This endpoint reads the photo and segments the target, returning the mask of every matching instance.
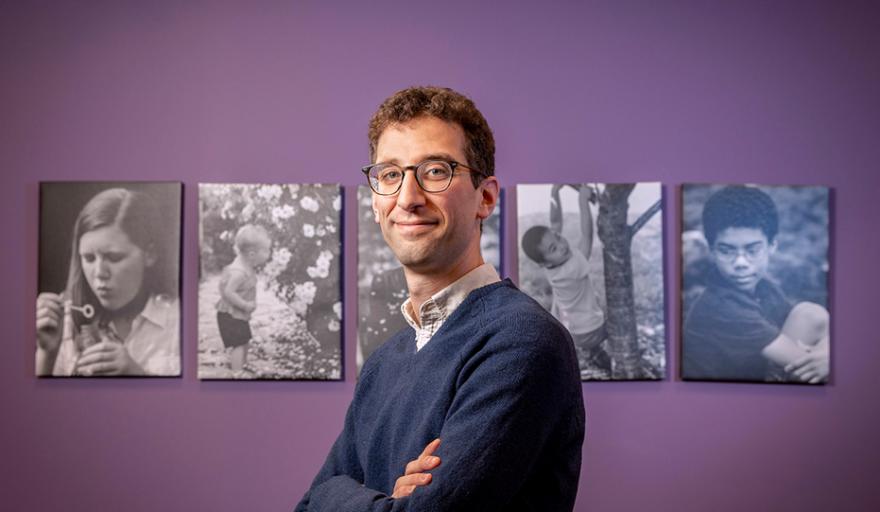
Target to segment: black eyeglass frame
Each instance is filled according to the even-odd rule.
[[[474,183],[475,187],[483,179],[489,177],[485,173],[469,166],[453,160],[448,160],[433,158],[408,166],[400,166],[388,163],[380,163],[368,165],[361,168],[368,182],[369,187],[374,193],[384,196],[389,196],[397,194],[402,187],[403,181],[403,177],[406,171],[412,171],[419,187],[426,193],[441,193],[446,191],[451,185],[452,181],[456,175],[462,173],[456,171],[459,167],[470,172],[480,176],[481,180]],[[422,182],[418,172],[419,168],[433,162],[447,163],[452,171],[445,187],[440,190],[427,190]],[[403,175],[394,192],[386,193],[380,192],[374,187],[373,182],[370,176],[370,171],[375,168],[380,166],[391,167],[396,167],[400,169]]]

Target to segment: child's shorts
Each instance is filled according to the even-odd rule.
[[[217,320],[221,338],[225,347],[229,348],[241,346],[246,344],[251,340],[252,336],[249,322],[244,320],[238,319],[233,317],[227,313],[217,311]]]

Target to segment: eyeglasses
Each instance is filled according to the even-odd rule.
[[[448,189],[454,176],[461,173],[458,168],[485,177],[485,174],[456,161],[434,160],[427,160],[415,165],[402,167],[394,164],[386,163],[373,164],[362,168],[362,172],[366,175],[369,185],[374,192],[380,195],[394,195],[401,189],[404,176],[406,171],[413,171],[418,184],[424,192],[435,193],[443,192]]]
[[[747,261],[753,262],[762,257],[765,253],[768,247],[762,243],[754,245],[749,245],[742,249],[727,245],[717,245],[714,250],[719,259],[728,262],[733,262],[742,254]]]

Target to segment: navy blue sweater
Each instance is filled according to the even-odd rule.
[[[585,420],[577,358],[568,331],[539,305],[507,280],[474,290],[450,316],[426,346],[416,353],[413,329],[403,329],[380,347],[364,365],[344,426],[325,463],[296,510],[317,512],[376,511],[570,511],[574,505],[580,469]],[[438,437],[443,441],[435,454],[443,461],[432,472],[432,483],[417,488],[411,496],[399,499],[390,498],[396,479],[403,475],[406,463],[416,458],[430,441]]]

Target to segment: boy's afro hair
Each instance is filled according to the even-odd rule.
[[[714,193],[705,203],[702,214],[702,221],[704,234],[709,245],[713,245],[718,234],[725,229],[732,227],[751,228],[760,229],[766,236],[769,242],[773,242],[778,232],[779,215],[776,206],[770,196],[758,188],[739,185],[733,185],[721,189]]]
[[[548,227],[542,225],[538,225],[530,228],[525,232],[522,238],[522,248],[526,255],[536,263],[541,264],[545,262],[544,255],[539,251],[538,247],[545,234],[549,231]]]

